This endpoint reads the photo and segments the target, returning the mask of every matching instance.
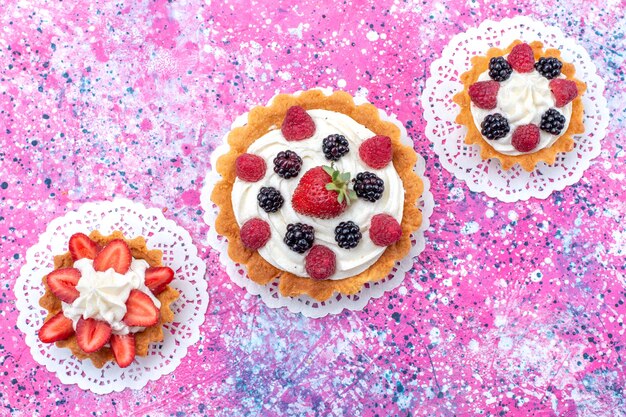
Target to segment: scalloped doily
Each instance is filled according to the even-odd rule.
[[[40,237],[39,242],[27,251],[26,262],[15,284],[16,304],[19,313],[17,325],[25,334],[25,340],[30,349],[34,359],[56,375],[64,384],[76,384],[81,388],[99,394],[122,391],[126,388],[141,389],[151,380],[155,380],[175,370],[187,352],[188,347],[200,338],[199,328],[204,321],[209,301],[205,277],[206,265],[197,255],[197,250],[188,232],[174,222],[165,218],[159,209],[147,208],[142,204],[123,199],[117,199],[111,202],[86,203],[78,209],[52,221]],[[81,361],[75,358],[68,349],[63,349],[40,341],[37,335],[47,313],[39,305],[39,300],[45,291],[42,281],[42,277],[54,269],[53,256],[67,251],[67,245],[71,235],[78,232],[88,233],[97,229],[106,235],[118,229],[128,237],[145,236],[148,249],[160,249],[163,253],[163,263],[176,271],[175,279],[170,285],[181,293],[179,299],[172,303],[171,308],[175,315],[174,323],[164,323],[164,341],[150,344],[147,357],[139,357],[128,367],[123,369],[111,362],[98,370],[89,360]]]
[[[415,171],[424,182],[424,191],[418,202],[423,217],[421,226],[411,237],[412,247],[408,255],[397,263],[388,276],[380,281],[366,284],[362,290],[353,295],[335,294],[328,300],[321,302],[307,296],[285,297],[280,294],[277,279],[266,285],[260,285],[248,278],[244,266],[231,260],[227,253],[228,247],[227,240],[216,233],[214,225],[219,211],[217,206],[211,201],[210,197],[213,187],[222,177],[212,169],[205,178],[201,196],[201,205],[204,211],[204,221],[210,226],[207,238],[208,244],[219,252],[220,261],[226,268],[227,273],[231,280],[254,295],[259,295],[266,305],[272,308],[287,307],[292,313],[301,313],[308,317],[317,318],[332,314],[340,314],[344,309],[356,311],[361,310],[371,298],[380,298],[385,292],[397,288],[402,282],[407,274],[413,267],[413,259],[423,251],[425,246],[424,231],[429,228],[429,220],[434,208],[434,200],[430,188],[430,181],[425,176],[425,161],[419,154]],[[390,116],[379,109],[381,119],[394,123],[401,130],[401,142],[412,147],[413,145],[404,127],[394,115]],[[215,166],[217,159],[228,151],[227,134],[221,145],[211,154],[211,167]],[[247,112],[234,121],[231,129],[244,125],[247,121]],[[368,102],[362,95],[354,97],[355,104],[362,104]],[[319,89],[328,95],[332,94],[332,89]]]
[[[597,74],[595,65],[584,48],[565,36],[559,28],[546,26],[525,16],[520,16],[496,22],[487,19],[477,27],[456,35],[444,49],[441,58],[433,62],[430,68],[431,74],[421,98],[427,125],[424,133],[434,145],[434,149],[444,167],[459,179],[466,182],[471,191],[484,192],[489,196],[507,202],[526,200],[532,197],[545,199],[554,191],[560,190],[579,181],[591,160],[600,154],[601,140],[605,136],[609,118],[607,103],[603,95],[605,83]],[[464,141],[466,129],[454,121],[460,110],[451,98],[464,88],[459,76],[471,68],[470,58],[477,55],[485,55],[489,47],[504,47],[517,39],[529,42],[536,40],[543,42],[545,48],[555,48],[561,51],[563,59],[574,64],[576,68],[576,77],[587,83],[587,91],[583,96],[585,133],[574,136],[575,145],[571,152],[558,155],[554,165],[550,166],[541,161],[533,172],[526,172],[518,164],[507,171],[503,170],[499,161],[495,159],[483,161],[480,156],[480,147],[476,145],[466,145]]]

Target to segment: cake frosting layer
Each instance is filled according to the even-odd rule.
[[[562,133],[567,131],[571,119],[572,107],[571,102],[562,107],[555,107],[555,99],[549,87],[549,80],[534,70],[528,73],[520,73],[515,70],[507,80],[500,82],[500,87],[498,91],[496,108],[488,110],[482,109],[471,103],[471,112],[476,126],[480,130],[481,124],[487,115],[499,113],[507,119],[511,130],[505,137],[495,140],[486,139],[489,144],[497,151],[504,154],[513,156],[525,154],[514,148],[511,142],[513,133],[518,126],[529,124],[540,125],[541,117],[548,109],[553,108],[560,112],[565,118],[565,123]],[[540,137],[539,144],[531,152],[535,152],[553,145],[560,135],[556,135],[540,130]],[[491,80],[487,70],[478,76],[478,81],[487,81]],[[566,78],[561,74],[558,78]]]
[[[301,141],[287,141],[279,129],[272,130],[251,144],[246,152],[261,156],[267,163],[266,176],[257,182],[247,182],[237,178],[234,184],[231,197],[234,214],[239,226],[251,218],[257,217],[269,222],[272,236],[265,246],[259,249],[259,254],[268,262],[278,268],[302,277],[308,276],[305,270],[304,255],[291,250],[283,241],[288,224],[300,222],[313,226],[315,230],[315,244],[323,244],[335,252],[337,261],[336,273],[329,278],[335,280],[350,277],[364,271],[380,257],[386,248],[375,245],[369,238],[369,228],[371,217],[379,213],[388,213],[398,221],[402,221],[404,198],[403,184],[393,165],[389,163],[384,169],[371,169],[359,158],[358,149],[362,142],[374,136],[374,133],[345,114],[316,108],[307,112],[315,120],[316,132],[311,138]],[[291,197],[303,174],[314,167],[331,164],[322,151],[323,139],[332,134],[341,134],[348,140],[350,151],[333,165],[342,172],[350,172],[353,178],[360,172],[373,172],[384,181],[385,189],[381,198],[374,203],[358,198],[340,216],[330,219],[313,218],[295,212],[291,205]],[[283,179],[273,171],[273,158],[281,151],[292,150],[302,158],[302,168],[297,178]],[[362,239],[354,249],[341,249],[335,241],[334,230],[338,223],[350,220],[360,226]],[[279,190],[285,201],[281,209],[274,213],[267,213],[257,205],[257,194],[262,186],[270,186]]]
[[[162,306],[160,302],[145,285],[145,272],[149,265],[145,260],[133,259],[129,270],[124,274],[118,274],[112,267],[105,271],[95,271],[93,267],[93,259],[83,258],[74,262],[74,267],[81,272],[81,276],[75,288],[79,291],[79,297],[71,303],[62,303],[62,308],[65,316],[72,320],[75,329],[78,321],[81,317],[86,319],[91,318],[107,322],[111,326],[113,334],[122,334],[134,333],[144,330],[144,327],[129,327],[122,320],[127,310],[125,305],[131,290],[136,289],[148,295],[158,309]]]

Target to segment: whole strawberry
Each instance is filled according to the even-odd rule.
[[[326,166],[318,166],[307,171],[302,177],[294,192],[292,199],[292,206],[296,212],[313,217],[327,219],[336,217],[342,213],[346,208],[350,201],[356,199],[356,195],[354,191],[348,188],[350,181],[350,173],[341,173],[332,167]]]

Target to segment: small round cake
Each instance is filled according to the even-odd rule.
[[[163,340],[162,324],[174,320],[170,305],[180,294],[169,285],[174,278],[174,270],[161,264],[162,253],[158,250],[147,250],[145,238],[126,239],[120,231],[104,237],[96,230],[88,236],[78,232],[69,239],[69,252],[54,257],[55,269],[43,278],[46,289],[44,296],[40,300],[40,305],[48,311],[48,315],[38,334],[43,343],[56,343],[60,347],[67,347],[79,360],[90,359],[98,369],[113,359],[121,369],[129,366],[137,356],[146,356],[150,343]]]
[[[404,257],[410,248],[410,234],[421,225],[421,212],[415,207],[424,185],[413,171],[416,155],[412,148],[402,145],[398,129],[394,124],[381,120],[375,107],[370,104],[356,106],[348,94],[339,91],[328,97],[316,89],[297,95],[278,95],[268,107],[257,107],[249,113],[247,124],[230,132],[228,139],[231,151],[218,159],[217,169],[224,179],[213,188],[212,199],[221,209],[216,222],[217,231],[228,238],[230,258],[246,265],[248,277],[263,285],[278,277],[280,293],[289,297],[305,294],[324,301],[334,293],[355,294],[367,283],[385,278],[396,261]]]
[[[482,159],[498,158],[505,170],[519,163],[526,171],[532,171],[538,162],[553,164],[558,153],[572,151],[574,143],[572,136],[585,131],[582,120],[583,112],[581,96],[585,90],[585,84],[574,78],[574,65],[563,61],[558,50],[549,49],[544,52],[541,42],[525,43],[516,41],[504,50],[493,48],[488,51],[487,56],[473,57],[472,69],[461,76],[465,89],[453,98],[462,107],[457,122],[466,126],[468,130],[465,143],[480,145]]]

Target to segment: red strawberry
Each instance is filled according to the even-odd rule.
[[[526,124],[528,125],[523,125],[516,128],[513,134],[511,143],[516,150],[520,152],[529,152],[535,148],[538,145],[540,137],[540,131],[538,126],[533,124]]]
[[[341,173],[333,168],[326,166],[322,167],[320,166],[311,169],[304,174],[294,192],[292,199],[292,205],[295,211],[301,214],[324,219],[336,217],[344,211],[349,203],[356,198],[355,191],[348,189],[350,178],[350,173]]]
[[[527,73],[533,71],[535,62],[533,50],[532,50],[531,46],[525,43],[522,43],[515,46],[508,55],[507,60],[513,69],[520,73]]]
[[[253,218],[244,223],[240,230],[240,237],[244,246],[249,249],[256,250],[264,246],[271,237],[271,232],[269,224],[260,218]]]
[[[145,284],[151,291],[155,295],[157,295],[164,291],[167,285],[173,280],[174,276],[174,272],[171,268],[167,267],[151,267],[145,270]]]
[[[74,261],[84,258],[94,259],[99,249],[97,244],[93,241],[86,235],[82,233],[76,233],[70,237],[69,242],[69,250]]]
[[[77,342],[79,347],[86,353],[91,353],[97,351],[109,341],[112,330],[108,323],[92,318],[87,319],[81,318],[77,323],[76,328]]]
[[[47,285],[56,297],[62,301],[67,303],[71,303],[80,295],[79,291],[75,288],[81,276],[81,274],[79,270],[75,268],[63,268],[51,272],[47,277]]]
[[[398,241],[402,234],[402,230],[400,224],[391,216],[387,214],[376,214],[371,220],[370,231],[369,229],[370,238],[375,245],[382,246],[388,246]]]
[[[112,335],[110,339],[110,343],[115,359],[117,363],[120,368],[124,368],[130,365],[133,361],[135,357],[135,338],[133,334],[127,334],[125,335]]]
[[[336,266],[336,254],[330,249],[321,245],[314,245],[305,258],[305,268],[310,277],[314,279],[321,280],[327,279],[329,277],[335,272]]]
[[[310,138],[314,135],[316,128],[314,121],[304,108],[297,106],[292,106],[287,111],[281,129],[283,135],[287,141],[298,141]]]
[[[108,243],[103,250],[99,252],[94,260],[93,267],[96,271],[105,271],[112,267],[118,274],[125,274],[130,267],[132,260],[131,252],[126,242],[120,239],[116,239]]]
[[[376,169],[382,169],[391,161],[393,152],[390,137],[378,135],[364,141],[359,148],[359,156],[369,167]]]
[[[494,109],[497,104],[497,95],[500,87],[500,83],[496,81],[481,81],[473,84],[468,88],[469,95],[472,101],[478,108],[485,109]]]
[[[64,316],[62,312],[59,312],[44,323],[40,330],[38,335],[40,340],[45,343],[52,343],[58,341],[67,339],[74,334],[74,332],[72,320]]]
[[[129,326],[137,326],[148,327],[156,324],[159,320],[159,310],[155,305],[148,295],[138,290],[131,290],[128,298],[126,302],[127,311],[122,321]]]
[[[578,90],[575,82],[570,80],[557,78],[550,81],[549,85],[552,92],[555,98],[555,103],[556,107],[560,107],[564,106],[573,100],[578,96]]]
[[[245,153],[238,156],[235,162],[236,172],[237,177],[245,181],[252,182],[258,181],[264,177],[266,170],[266,163],[262,158],[253,154]]]

